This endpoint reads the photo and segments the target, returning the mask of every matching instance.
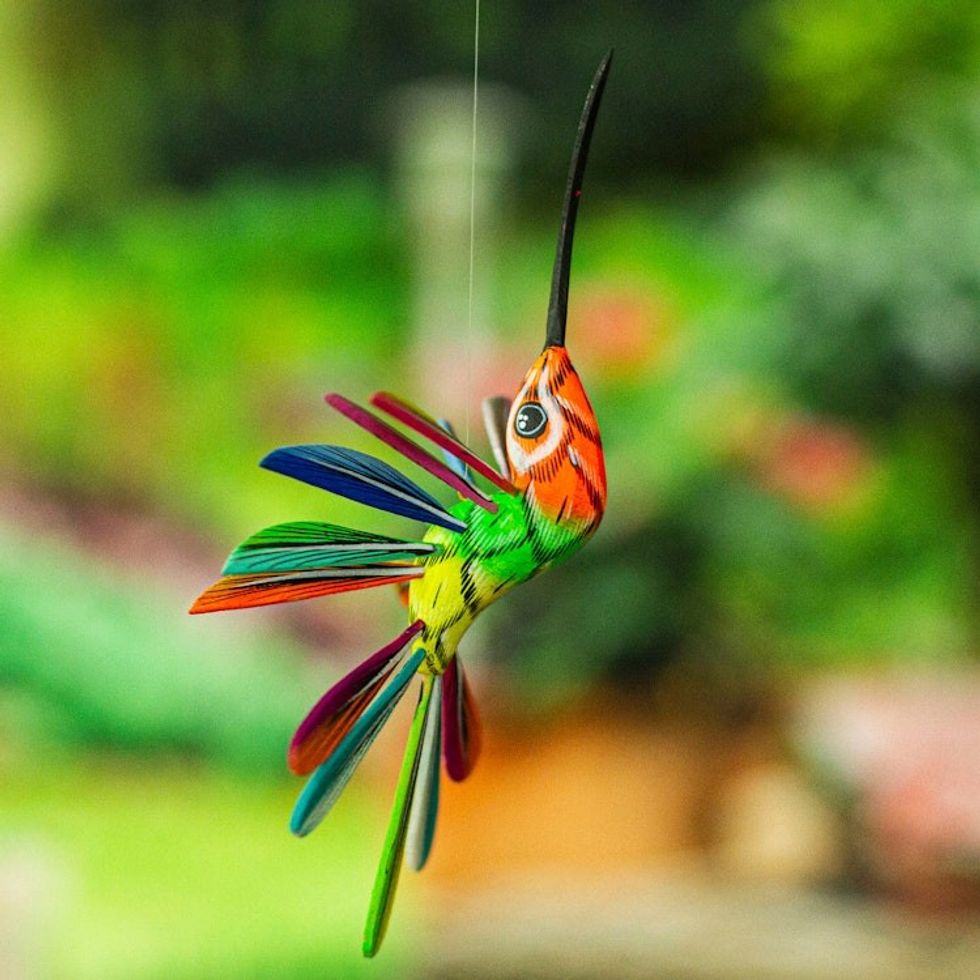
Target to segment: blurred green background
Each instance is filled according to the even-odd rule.
[[[455,976],[975,976],[980,969],[980,680],[980,8],[965,0],[751,0],[599,4],[483,2],[474,326],[466,329],[472,4],[226,0],[217,3],[23,0],[0,11],[0,976],[20,978]],[[487,760],[468,785],[449,789],[432,874],[406,882],[382,962],[360,962],[359,935],[401,744],[390,734],[318,836],[299,843],[285,829],[295,787],[281,764],[291,728],[333,679],[397,632],[401,606],[378,591],[268,611],[189,619],[183,612],[241,538],[278,520],[313,518],[412,535],[412,528],[258,470],[255,462],[274,446],[322,440],[378,451],[323,405],[323,392],[400,391],[477,433],[481,397],[513,392],[540,345],[560,196],[579,107],[598,58],[611,45],[617,54],[593,149],[575,254],[568,344],[602,423],[611,488],[606,522],[587,551],[492,609],[468,643],[487,728]]]

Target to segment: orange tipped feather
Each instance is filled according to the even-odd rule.
[[[278,573],[225,576],[204,591],[188,611],[193,614],[256,607],[294,601],[380,586],[422,576],[424,569],[413,566],[386,566],[383,574],[377,574],[378,568],[363,567],[349,570],[357,577],[308,577],[289,579]]]
[[[330,721],[317,729],[312,736],[302,743],[290,744],[287,759],[290,770],[297,775],[307,775],[315,770],[330,754],[350,731],[364,710],[377,694],[389,677],[389,673],[385,673],[372,683],[343,707]]]

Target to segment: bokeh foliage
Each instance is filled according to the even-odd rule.
[[[663,155],[659,140],[619,146],[624,158],[668,192],[662,213],[629,195],[605,214],[586,214],[575,269],[583,304],[602,310],[604,282],[626,297],[598,328],[573,323],[608,437],[613,492],[608,531],[559,581],[540,624],[504,644],[528,676],[550,676],[664,661],[687,649],[754,650],[777,662],[964,654],[975,639],[977,453],[974,420],[980,337],[976,324],[977,116],[969,97],[975,18],[964,5],[939,4],[914,31],[892,8],[869,2],[831,14],[771,1],[738,12],[733,59],[747,59],[746,77],[771,87],[739,134],[760,137],[792,96],[797,148],[755,153],[757,163],[717,179],[703,154],[701,192],[675,182],[689,165]],[[12,328],[5,355],[21,383],[5,389],[0,429],[17,471],[57,494],[115,497],[228,541],[259,523],[310,512],[309,494],[250,470],[269,446],[299,438],[334,438],[318,400],[325,381],[396,386],[404,355],[410,292],[407,247],[379,168],[361,163],[325,177],[303,171],[327,149],[296,141],[314,132],[341,158],[365,154],[364,108],[373,89],[419,72],[414,60],[453,66],[466,52],[461,12],[435,24],[424,6],[376,33],[365,28],[371,5],[338,5],[319,16],[290,4],[232,4],[221,14],[149,5],[136,9],[93,0],[73,15],[81,25],[119,24],[111,49],[133,39],[172,56],[116,67],[142,78],[144,134],[158,167],[154,195],[68,223],[56,211],[3,257],[3,318]],[[738,10],[707,4],[701,20],[668,6],[641,23],[628,8],[602,24],[611,38],[630,37],[621,58],[627,83],[638,65],[639,40],[672,23],[674,80],[668,93],[630,84],[631,112],[683,114],[671,100],[675,88],[701,108],[711,101],[679,82],[701,62],[681,56],[686,29],[715,38],[710,26]],[[536,220],[512,231],[499,274],[503,341],[523,350],[539,310],[535,271],[547,269],[552,231]],[[505,57],[505,47],[531,14],[504,4],[488,16],[485,72],[520,72],[549,99],[564,95],[565,77],[592,53],[570,21],[558,29],[567,58]],[[626,604],[614,625],[568,651],[556,628],[579,599],[621,579],[646,599]],[[624,134],[613,97],[594,166],[601,181],[618,173],[603,154]],[[817,118],[840,135],[856,125],[860,139],[826,143],[818,156],[801,149]],[[655,338],[644,347],[618,350],[608,340],[632,316]],[[916,94],[905,116],[871,81],[901,78]],[[358,98],[353,101],[342,54],[363,37]],[[172,141],[175,131],[212,156],[190,166]],[[520,598],[497,621],[504,636],[526,617]],[[286,176],[260,178],[243,167],[275,167],[274,143],[280,146]],[[677,152],[694,153],[697,142],[661,120]],[[58,38],[76,22],[40,3]],[[405,59],[394,74],[382,72],[396,34]],[[743,70],[722,59],[712,77],[730,82]],[[747,160],[749,149],[728,136],[729,161]],[[315,107],[303,94],[318,88],[339,96]],[[356,523],[358,509],[339,502],[331,513]],[[212,190],[192,197],[175,189],[204,181]],[[248,159],[227,125],[249,132]],[[99,112],[117,110],[84,86]],[[700,116],[691,126],[701,135],[713,125]],[[535,585],[524,604],[541,606]]]
[[[975,658],[980,627],[980,272],[980,102],[980,13],[964,0],[801,4],[784,1],[585,5],[484,4],[483,78],[512,83],[527,100],[516,219],[505,228],[495,280],[497,341],[505,361],[523,366],[538,349],[554,230],[551,206],[582,84],[605,46],[619,49],[576,247],[570,343],[602,422],[610,473],[610,508],[602,532],[574,561],[529,585],[487,616],[486,651],[512,680],[513,703],[544,711],[610,680],[646,692],[668,664],[688,663],[705,686],[771,683],[785,671]],[[0,387],[0,487],[0,578],[0,730],[19,761],[39,746],[72,768],[84,748],[165,764],[168,784],[191,802],[158,801],[175,846],[198,856],[212,847],[210,819],[239,828],[228,839],[269,875],[269,891],[308,936],[323,917],[290,894],[320,887],[314,872],[260,844],[286,790],[273,781],[288,730],[334,665],[307,670],[309,622],[285,617],[220,625],[184,622],[192,585],[139,553],[104,555],[92,513],[122,513],[215,556],[259,526],[301,517],[365,526],[366,511],[255,469],[272,446],[312,440],[370,446],[324,410],[324,389],[426,391],[440,381],[412,374],[412,247],[391,181],[385,99],[400,82],[470,71],[471,12],[466,5],[234,0],[222,4],[30,1],[7,15],[11,102],[49,152],[27,218],[12,233],[0,223],[0,313],[5,381]],[[0,802],[10,827],[55,833],[88,869],[101,867],[97,834],[151,838],[155,827],[115,770],[104,777],[117,817],[102,823],[87,770],[34,786],[18,760]],[[214,976],[234,969],[204,955],[207,904],[233,901],[190,872],[182,884],[156,859],[97,885],[94,920],[75,923],[60,949],[119,914],[121,887],[140,897],[132,928],[171,914],[151,898],[157,876],[198,893],[202,925],[188,951],[165,951],[166,929],[150,930],[145,975]],[[277,927],[259,928],[246,891],[233,926],[256,976],[267,962],[309,976],[324,957],[350,972],[346,953],[302,946],[287,965]],[[340,916],[350,907],[335,876],[317,895]],[[101,975],[113,941],[83,951],[88,975]],[[80,523],[78,534],[61,534],[45,520],[45,506]],[[81,801],[68,826],[55,826],[59,792]],[[357,845],[331,856],[347,873],[366,864]],[[245,770],[260,784],[252,803],[237,802]],[[363,596],[366,619],[389,596]],[[17,509],[24,495],[41,503],[26,516]],[[141,771],[132,792],[157,784]]]

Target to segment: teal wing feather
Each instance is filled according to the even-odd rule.
[[[380,562],[412,561],[436,551],[436,545],[382,536],[321,522],[301,521],[274,525],[249,537],[231,553],[222,571],[222,575],[229,575],[308,570],[340,566],[346,567],[368,565]]]
[[[404,664],[389,685],[378,696],[358,720],[349,733],[325,761],[314,771],[297,801],[290,822],[290,830],[298,836],[305,836],[317,827],[336,801],[393,711],[424,658],[424,650],[418,649]]]

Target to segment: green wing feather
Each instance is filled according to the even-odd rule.
[[[302,521],[275,525],[252,535],[232,552],[223,570],[224,575],[256,574],[269,572],[310,570],[339,566],[347,567],[374,564],[380,562],[416,561],[435,550],[434,545],[378,535],[320,522]]]
[[[432,702],[433,675],[423,677],[423,685],[411,726],[395,797],[394,804],[372,894],[363,940],[363,954],[372,958],[380,948],[388,925],[403,858],[412,802],[419,773],[426,719]]]

